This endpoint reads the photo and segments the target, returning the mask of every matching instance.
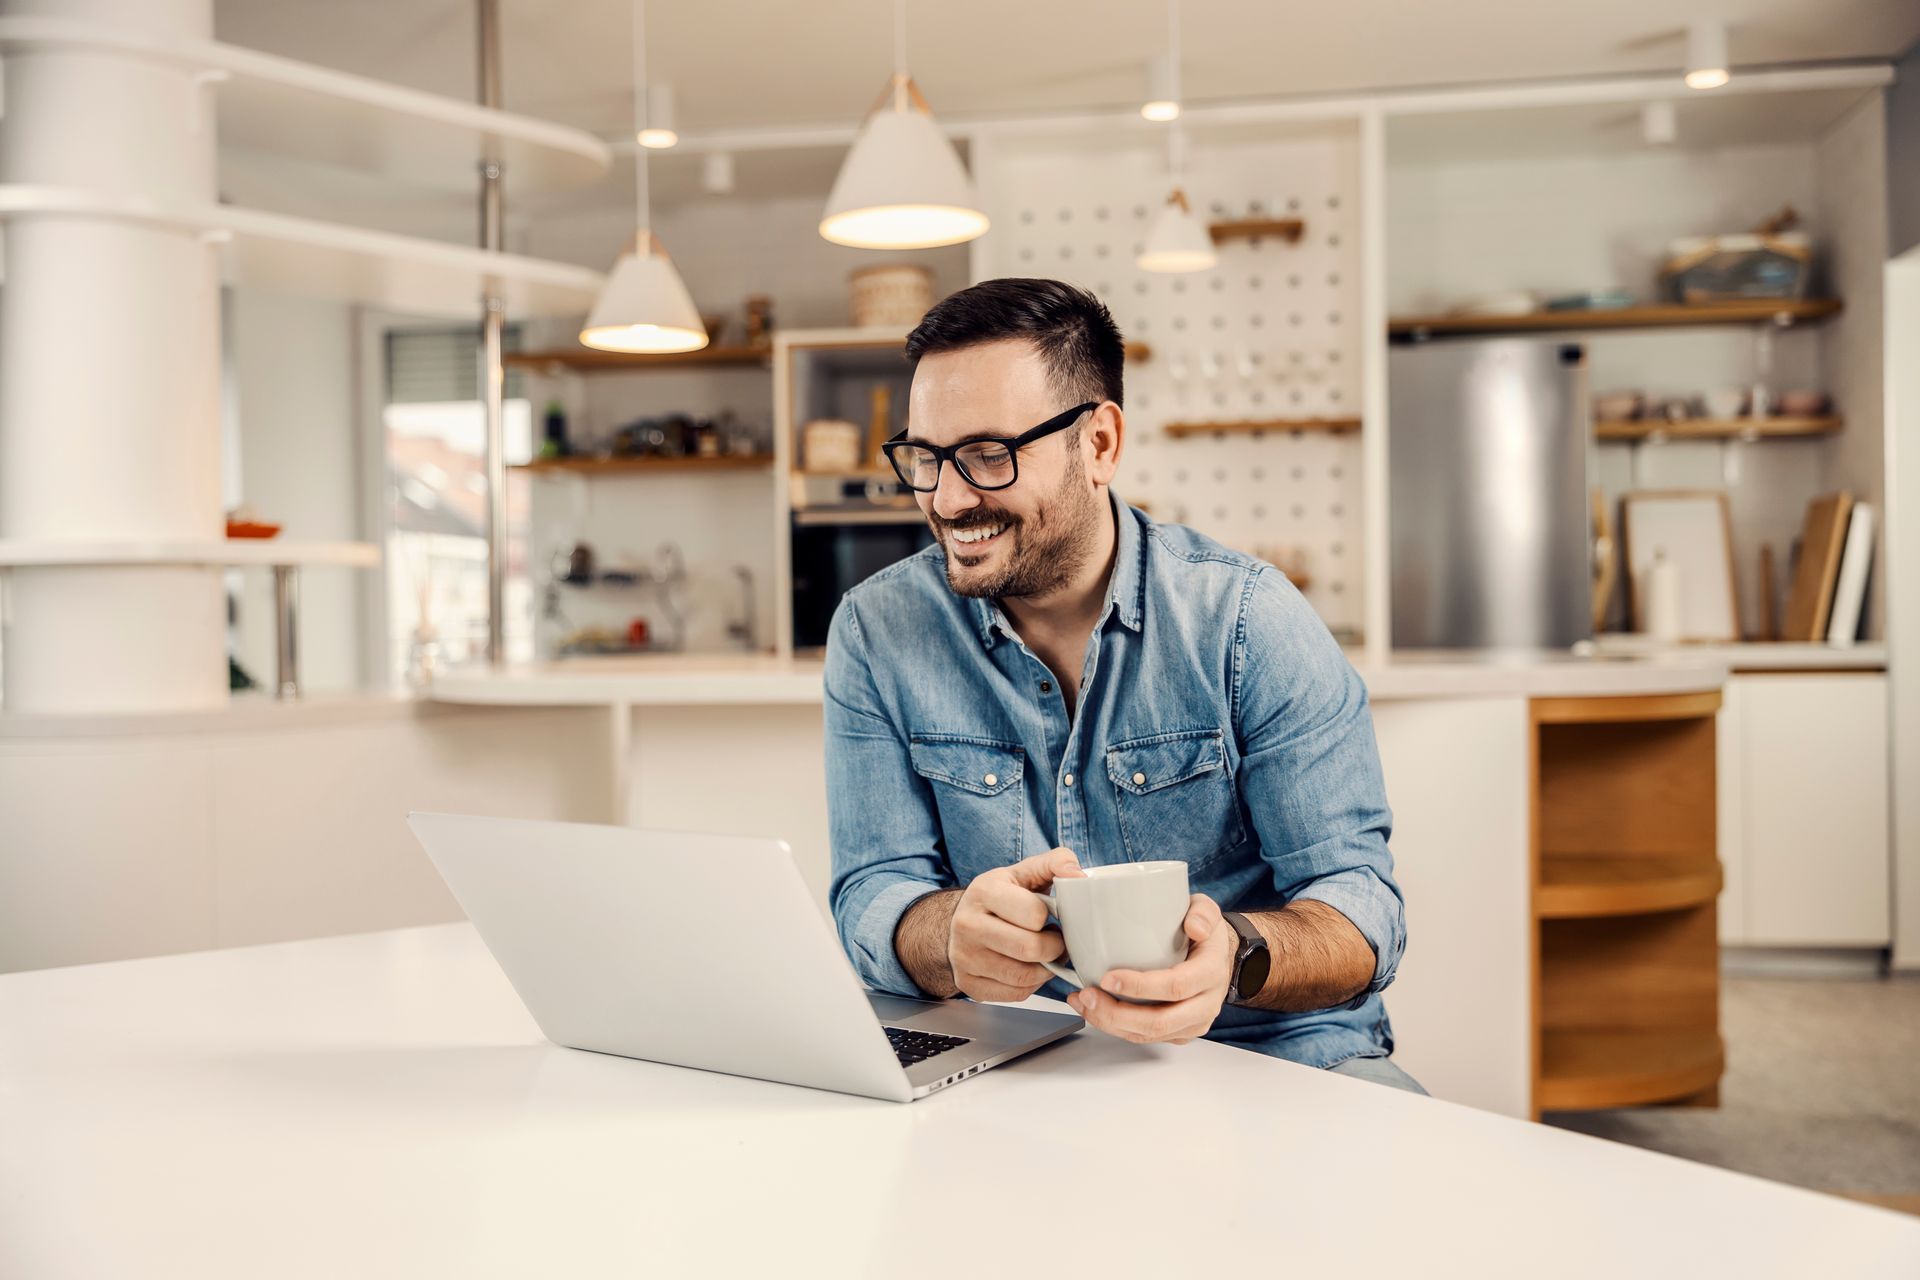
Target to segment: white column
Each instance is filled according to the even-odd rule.
[[[66,540],[221,537],[217,251],[194,235],[60,215],[15,218],[5,228],[5,282],[0,288],[0,537]],[[14,569],[5,642],[5,703],[10,711],[67,712],[216,708],[226,701],[222,575],[205,567]],[[0,120],[0,182],[52,185],[161,204],[210,204],[216,200],[212,92],[186,67],[113,52],[57,47],[12,50],[6,57],[6,113]],[[212,35],[211,0],[0,0],[0,12],[86,21],[162,37],[205,40]]]

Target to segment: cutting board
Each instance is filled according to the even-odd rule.
[[[1818,497],[1809,504],[1801,538],[1801,547],[1788,598],[1782,632],[1783,641],[1819,642],[1825,640],[1838,569],[1854,500],[1847,490]]]

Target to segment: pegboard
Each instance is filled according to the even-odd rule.
[[[1116,491],[1162,520],[1185,523],[1237,549],[1268,556],[1304,580],[1307,597],[1336,632],[1359,633],[1363,608],[1361,455],[1358,435],[1293,432],[1173,438],[1161,431],[1167,422],[1358,417],[1361,381],[1359,163],[1357,138],[1346,132],[1262,140],[1192,138],[1184,190],[1202,218],[1299,217],[1306,223],[1300,242],[1228,240],[1211,271],[1176,275],[1140,271],[1134,261],[1170,186],[1158,130],[1119,141],[1009,139],[979,158],[979,175],[993,228],[976,250],[976,277],[1039,276],[1063,279],[1090,289],[1107,303],[1127,340],[1148,343],[1151,357],[1127,367],[1125,410],[1128,434]]]

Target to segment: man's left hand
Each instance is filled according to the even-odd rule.
[[[1098,988],[1074,992],[1066,1002],[1094,1028],[1131,1042],[1185,1044],[1205,1034],[1218,1016],[1229,991],[1238,935],[1226,923],[1217,904],[1205,895],[1193,894],[1183,928],[1190,941],[1187,959],[1169,969],[1147,972],[1114,969],[1108,973]],[[1163,1001],[1152,1006],[1129,1002],[1138,1000]]]

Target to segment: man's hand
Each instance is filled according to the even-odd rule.
[[[968,885],[954,911],[948,942],[948,959],[957,989],[974,1000],[1012,1002],[1025,1000],[1053,976],[1039,962],[1058,960],[1065,947],[1059,931],[1045,929],[1049,909],[1041,895],[1055,879],[1085,876],[1073,852],[1063,847],[1009,865],[984,872]]]
[[[1183,926],[1190,943],[1187,959],[1170,968],[1151,972],[1110,970],[1098,988],[1072,993],[1066,1002],[1094,1028],[1131,1042],[1185,1044],[1205,1034],[1218,1016],[1229,991],[1238,935],[1224,920],[1217,904],[1206,895],[1194,894]],[[1142,999],[1168,1002],[1151,1006],[1126,1002]]]

